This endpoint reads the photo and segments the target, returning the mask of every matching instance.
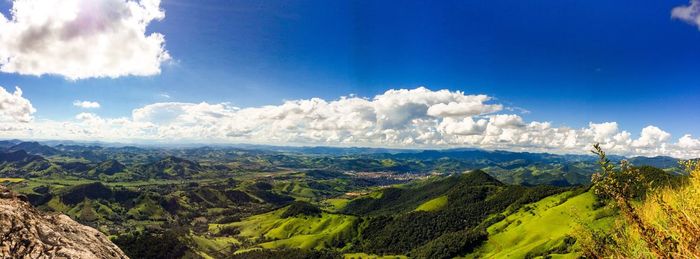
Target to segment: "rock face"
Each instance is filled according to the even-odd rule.
[[[102,233],[92,228],[79,224],[65,215],[42,213],[31,206],[23,196],[19,196],[0,186],[0,258],[125,258],[129,258]]]

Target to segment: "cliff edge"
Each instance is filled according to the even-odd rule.
[[[102,233],[90,227],[82,225],[74,221],[66,215],[40,212],[31,206],[24,197],[16,194],[0,185],[0,258],[125,258],[129,258]]]

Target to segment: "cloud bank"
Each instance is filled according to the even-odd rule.
[[[165,48],[164,35],[157,33],[146,34],[146,28],[151,21],[164,19],[165,14],[159,7],[161,0],[13,0],[10,18],[0,15],[0,71],[10,73],[40,76],[46,74],[59,75],[73,80],[89,78],[132,76],[146,76],[159,74],[161,63],[171,58]]]
[[[436,91],[422,88],[390,90],[371,98],[352,96],[329,100],[316,98],[286,101],[279,105],[241,108],[226,104],[166,102],[150,104],[133,110],[131,116],[118,118],[104,118],[92,113],[79,113],[73,120],[65,121],[38,120],[27,123],[28,129],[0,132],[8,137],[57,139],[102,140],[133,142],[143,141],[214,143],[249,143],[287,145],[315,145],[426,148],[443,148],[466,147],[520,151],[563,153],[587,153],[593,143],[599,143],[611,153],[625,155],[666,155],[683,158],[700,157],[700,140],[686,134],[675,141],[668,132],[651,125],[640,130],[639,137],[633,138],[632,133],[621,129],[617,122],[590,123],[585,128],[556,127],[550,122],[528,121],[503,106],[487,95],[472,95],[459,91],[440,90]],[[21,97],[21,92],[2,94],[16,99]],[[30,115],[15,115],[23,120],[31,119]]]

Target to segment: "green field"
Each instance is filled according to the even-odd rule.
[[[357,218],[353,216],[336,214],[324,213],[317,217],[311,216],[300,216],[288,218],[280,217],[286,208],[275,211],[250,217],[243,221],[223,225],[217,224],[210,224],[210,231],[217,233],[222,227],[226,227],[234,226],[240,228],[240,236],[258,242],[257,247],[268,248],[280,248],[287,247],[292,248],[313,249],[328,248],[337,245],[339,241],[351,239],[356,234],[354,228]]]
[[[448,197],[444,195],[428,201],[420,205],[415,211],[434,211],[439,210],[443,208],[447,205],[448,201]]]
[[[351,201],[348,199],[338,198],[335,198],[331,199],[327,199],[322,203],[327,205],[326,209],[331,210],[329,211],[336,212],[341,210]]]
[[[14,183],[18,183],[23,181],[26,179],[20,178],[0,178],[0,183],[7,182]]]
[[[215,258],[217,257],[210,254],[223,253],[228,253],[230,245],[240,244],[240,241],[232,237],[207,237],[195,235],[190,235],[191,240],[195,243],[196,247],[195,252],[199,255],[205,258]]]
[[[381,256],[377,255],[372,255],[364,253],[350,253],[348,254],[344,254],[343,258],[348,259],[404,259],[409,257],[404,256],[384,255]]]
[[[569,198],[570,192],[548,197],[538,202],[528,205],[488,228],[489,236],[487,242],[467,258],[523,258],[527,256],[548,255],[552,254],[565,258],[578,258],[578,254],[574,251],[567,251],[562,254],[557,254],[563,247],[567,237],[571,236],[580,224],[584,223],[601,226],[612,223],[613,218],[607,217],[600,219],[596,219],[603,209],[593,210],[594,195],[588,192]]]

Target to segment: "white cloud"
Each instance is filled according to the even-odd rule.
[[[73,80],[98,77],[143,76],[159,74],[161,63],[171,58],[164,47],[164,35],[157,33],[146,34],[146,28],[151,21],[164,19],[165,13],[159,8],[161,0],[13,0],[10,19],[0,14],[0,71],[38,76],[46,74],[60,75]]]
[[[674,18],[682,20],[688,23],[697,26],[700,30],[700,0],[690,0],[689,5],[685,6],[679,6],[672,9],[671,16]]]
[[[666,142],[670,137],[671,135],[668,133],[655,126],[647,126],[642,130],[640,138],[632,142],[632,147],[637,147],[648,148],[657,146],[662,143]]]
[[[502,110],[502,105],[487,105],[483,103],[489,100],[487,96],[480,95],[478,96],[470,96],[465,100],[461,100],[460,102],[440,103],[431,106],[428,110],[428,115],[436,117],[459,117],[479,115],[496,112]]]
[[[700,139],[696,139],[692,138],[692,136],[688,134],[687,134],[680,138],[678,142],[678,146],[682,148],[696,150],[700,149]]]
[[[523,121],[522,117],[518,116],[519,115],[503,114],[497,114],[499,115],[494,115],[490,117],[490,122],[495,126],[501,128],[517,127],[521,127],[525,125]]]
[[[0,123],[4,124],[0,131],[4,131],[17,128],[11,124],[18,123],[25,123],[29,122],[33,119],[32,114],[36,111],[29,100],[22,97],[22,90],[16,86],[14,93],[10,93],[0,86]]]
[[[587,129],[585,133],[593,136],[593,141],[598,142],[607,143],[605,142],[610,142],[613,137],[617,134],[619,130],[617,122],[607,122],[603,123],[598,124],[594,123],[589,123],[589,129]]]
[[[133,110],[131,116],[118,118],[104,118],[92,113],[80,113],[71,121],[40,120],[29,123],[23,134],[12,134],[0,132],[0,136],[25,138],[29,137],[49,139],[92,139],[122,141],[194,142],[323,145],[425,148],[472,147],[518,151],[568,153],[588,153],[593,143],[601,143],[611,154],[630,155],[668,155],[685,158],[700,157],[700,141],[687,134],[673,143],[670,134],[655,126],[649,126],[641,130],[637,139],[614,122],[590,123],[585,128],[555,127],[549,122],[527,121],[519,115],[498,112],[501,106],[485,95],[468,95],[462,92],[444,90],[434,91],[424,88],[391,90],[371,98],[352,96],[331,100],[317,98],[286,101],[281,104],[246,108],[239,108],[226,104],[165,102],[150,104]],[[8,93],[1,96],[22,96]]]
[[[102,120],[99,116],[93,113],[79,113],[81,114],[77,114],[75,117],[77,120],[85,122],[85,121],[96,122],[101,122]]]
[[[443,120],[438,126],[439,131],[447,135],[481,135],[485,131],[489,121],[485,119],[480,119],[476,121],[471,117],[467,117],[460,120],[453,119],[448,117]]]
[[[91,101],[83,101],[77,100],[73,102],[73,104],[74,106],[86,109],[90,109],[99,108],[102,106],[97,102]]]

